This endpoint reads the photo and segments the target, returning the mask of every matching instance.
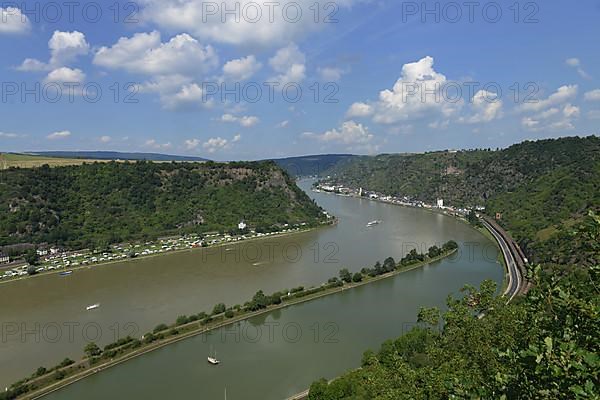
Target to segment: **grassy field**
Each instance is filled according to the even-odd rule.
[[[6,153],[0,153],[0,169],[7,169],[11,167],[28,168],[32,168],[39,167],[47,163],[51,167],[73,165],[80,165],[84,163],[101,162],[105,162],[109,160],[74,159],[39,156],[26,154]]]

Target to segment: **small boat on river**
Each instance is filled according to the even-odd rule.
[[[210,354],[207,358],[208,362],[212,365],[216,365],[220,364],[220,362],[216,357],[216,352],[215,350],[212,356]]]
[[[87,307],[86,308],[87,311],[91,311],[96,309],[100,307],[100,304],[98,303],[91,305]]]

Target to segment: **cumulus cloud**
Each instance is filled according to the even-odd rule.
[[[50,62],[50,66],[55,66],[66,65],[74,60],[79,56],[86,55],[89,51],[90,47],[86,40],[85,35],[78,31],[69,32],[55,31],[48,43],[51,55]]]
[[[100,142],[103,143],[108,143],[112,141],[112,138],[110,136],[104,135],[106,136],[101,136],[99,139]]]
[[[101,47],[96,53],[93,61],[96,65],[111,69],[122,69],[130,72],[151,75],[172,75],[177,74],[194,76],[218,66],[218,57],[216,51],[209,45],[204,46],[187,34],[180,34],[163,43],[159,31],[154,31],[149,33],[137,33],[130,37],[121,37],[112,47]]]
[[[225,79],[230,80],[234,80],[241,81],[246,80],[250,78],[261,69],[262,65],[261,63],[257,61],[255,55],[249,55],[249,56],[241,58],[228,61],[223,67],[223,71]]]
[[[339,129],[332,129],[321,134],[317,134],[312,132],[305,132],[301,135],[306,138],[313,139],[323,142],[330,142],[348,145],[362,144],[366,144],[372,141],[374,135],[370,133],[369,129],[361,124],[351,120],[349,121],[345,121]]]
[[[219,137],[214,137],[216,138],[211,138],[204,143],[203,142],[203,147],[206,151],[210,153],[214,153],[227,147],[228,143],[227,139],[226,139]]]
[[[75,61],[78,57],[89,54],[90,46],[86,39],[84,34],[78,31],[67,32],[56,30],[53,34],[48,43],[50,54],[50,58],[47,63],[31,58],[25,59],[17,69],[21,71],[29,72],[34,71],[51,71],[66,66]]]
[[[269,64],[271,67],[278,75],[272,78],[272,80],[283,85],[289,83],[299,83],[303,81],[306,75],[306,58],[295,43],[290,43],[289,45],[278,50],[274,56],[269,60]]]
[[[255,116],[245,116],[239,117],[228,113],[221,116],[220,121],[226,123],[237,123],[241,126],[247,128],[254,126],[260,122],[259,118]]]
[[[596,90],[589,91],[584,94],[584,99],[587,101],[600,101],[600,89],[594,89]]]
[[[198,139],[187,139],[189,140],[185,140],[184,144],[187,150],[195,150],[201,143],[202,142]]]
[[[368,104],[359,102],[351,105],[351,106],[347,112],[346,115],[348,118],[367,117],[372,115],[374,111],[372,106]]]
[[[552,94],[547,98],[525,103],[520,107],[520,111],[527,112],[529,111],[534,112],[538,112],[545,109],[562,104],[572,99],[577,95],[578,89],[578,85],[566,85],[560,87],[556,92]]]
[[[346,114],[350,117],[372,116],[374,122],[382,124],[392,124],[402,121],[417,119],[427,116],[441,116],[447,118],[457,113],[462,107],[463,101],[459,99],[455,101],[445,99],[445,86],[450,82],[446,76],[434,70],[434,58],[427,56],[415,62],[404,64],[401,71],[401,75],[392,88],[381,91],[377,101],[369,103],[355,103]]]
[[[65,139],[71,136],[72,134],[70,131],[66,130],[62,131],[60,131],[54,132],[48,135],[46,139],[53,140]]]
[[[164,107],[168,109],[179,109],[193,107],[206,107],[210,106],[210,103],[204,101],[202,88],[196,83],[184,85],[176,93],[163,93],[161,96],[161,101]]]
[[[209,10],[210,4],[203,0],[140,0],[143,10],[141,18],[156,24],[171,31],[188,32],[199,38],[215,42],[239,45],[278,46],[304,37],[311,32],[317,31],[324,26],[323,17],[316,23],[310,8],[314,4],[314,0],[298,0],[294,2],[286,1],[282,3],[272,2],[272,8],[267,6],[267,2],[257,2],[253,0],[225,0],[214,3],[214,9]],[[338,0],[335,4],[341,7],[349,7],[363,0]],[[225,10],[237,10],[237,20],[235,15],[224,15]],[[298,8],[304,13],[298,21],[294,21]],[[293,3],[297,3],[298,7],[290,7]]]
[[[167,150],[171,148],[172,148],[172,146],[171,142],[161,143],[154,139],[150,139],[145,142],[145,146],[153,149],[162,150]]]
[[[85,79],[85,74],[79,69],[73,69],[66,67],[61,67],[51,71],[47,76],[44,81],[46,83],[82,83]]]
[[[471,104],[471,108],[474,113],[470,116],[461,118],[460,122],[472,124],[479,123],[485,123],[490,122],[502,116],[502,111],[503,103],[499,98],[497,94],[486,90],[479,90],[473,97]]]
[[[567,130],[571,130],[575,129],[574,122],[581,115],[580,108],[569,103],[568,103],[563,106],[550,108],[532,116],[524,117],[521,122],[524,128],[531,131],[539,131],[550,130],[554,131]]]
[[[20,8],[12,7],[5,7],[7,8],[0,7],[0,34],[21,34],[29,32],[31,28],[31,24],[29,18],[21,12]]]

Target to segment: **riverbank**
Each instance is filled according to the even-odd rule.
[[[447,216],[467,225],[479,232],[493,243],[499,251],[497,261],[503,267],[504,273],[502,292],[503,292],[509,287],[509,269],[502,254],[502,250],[499,244],[493,235],[484,226],[475,226],[468,221],[463,215],[455,213],[451,213],[441,209],[425,207],[422,207],[390,201],[387,201],[380,198],[373,198],[360,196],[353,194],[346,194],[312,189],[318,193],[323,193],[336,196],[354,198],[390,205],[412,209],[416,209],[434,214]]]
[[[261,315],[276,310],[299,304],[359,287],[437,262],[454,254],[458,249],[453,249],[433,258],[424,257],[422,262],[413,262],[408,258],[395,265],[395,270],[381,275],[372,277],[365,274],[356,273],[355,277],[360,275],[360,281],[344,282],[334,278],[319,287],[293,289],[281,298],[281,303],[269,305],[260,310],[252,311],[246,308],[236,311],[231,311],[228,318],[226,313],[209,316],[201,321],[197,320],[182,324],[173,324],[151,334],[159,339],[146,343],[147,335],[140,340],[132,339],[123,343],[120,347],[113,347],[103,353],[113,356],[109,359],[97,358],[88,358],[63,368],[58,368],[43,376],[20,382],[20,387],[29,386],[28,392],[22,394],[20,398],[38,398],[106,369],[118,365],[131,359],[174,343]],[[58,381],[54,378],[58,375],[63,375]],[[410,262],[410,265],[402,265],[403,262]]]
[[[28,279],[43,277],[55,274],[60,275],[65,269],[74,273],[78,271],[87,270],[94,268],[126,263],[142,261],[158,257],[175,255],[188,252],[191,253],[205,251],[226,246],[234,246],[266,239],[277,238],[281,238],[298,234],[312,232],[316,230],[336,225],[338,221],[334,218],[332,221],[318,226],[307,228],[300,228],[283,232],[277,232],[270,234],[265,234],[262,236],[254,236],[242,239],[234,238],[229,241],[224,241],[203,247],[189,247],[159,252],[152,254],[142,255],[134,257],[122,258],[108,261],[96,262],[92,264],[71,266],[61,270],[54,269],[45,271],[30,275],[17,276],[12,278],[5,278],[0,281],[0,285],[18,282]],[[160,244],[152,242],[149,246],[157,246]]]

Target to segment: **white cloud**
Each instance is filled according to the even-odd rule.
[[[236,134],[232,140],[232,143],[238,142],[240,141],[242,137],[241,134]]]
[[[222,115],[220,121],[226,123],[237,123],[241,126],[247,128],[254,126],[260,122],[259,118],[255,116],[246,116],[238,117],[234,115],[228,113]]]
[[[389,124],[421,118],[425,116],[440,115],[447,118],[458,112],[463,104],[462,100],[448,100],[444,98],[444,88],[449,82],[446,76],[434,70],[434,58],[427,56],[416,62],[404,64],[402,68],[401,75],[391,90],[384,90],[379,93],[379,100],[368,105],[364,103],[357,103],[348,111],[349,115],[359,116],[373,114],[373,119],[376,123]]]
[[[347,112],[346,115],[348,118],[365,117],[371,116],[374,112],[373,107],[368,104],[359,102],[351,105],[351,106]]]
[[[581,61],[577,58],[570,58],[565,61],[565,62],[569,67],[575,68],[577,72],[582,78],[587,79],[591,79],[591,76],[582,68]]]
[[[62,131],[59,131],[52,133],[47,136],[47,139],[52,140],[65,139],[71,136],[72,134],[70,131],[66,130]]]
[[[10,139],[22,137],[23,136],[15,133],[8,132],[4,132],[0,131],[0,137],[3,138],[8,138]]]
[[[502,111],[503,103],[496,93],[491,92],[484,90],[480,90],[474,95],[471,103],[471,107],[473,111],[472,115],[468,117],[459,119],[462,122],[471,124],[480,123],[485,123],[490,122],[502,116]]]
[[[576,67],[580,66],[580,60],[577,58],[570,58],[565,61],[567,65],[572,67]]]
[[[106,136],[101,136],[99,139],[100,142],[103,143],[108,143],[112,141],[112,138],[109,136],[108,136],[104,135]]]
[[[210,153],[214,153],[227,147],[228,143],[227,139],[226,139],[219,137],[215,137],[217,138],[211,138],[203,144],[203,148]]]
[[[68,65],[76,60],[80,56],[89,54],[90,47],[83,33],[76,31],[69,32],[56,30],[48,42],[48,46],[50,51],[50,59],[47,63],[31,58],[26,58],[16,70],[28,72],[39,71],[48,71],[55,70]]]
[[[176,93],[161,93],[161,101],[164,107],[168,109],[177,109],[189,107],[193,107],[210,106],[210,103],[204,101],[202,88],[196,83],[184,85]]]
[[[269,64],[271,67],[278,75],[272,78],[272,80],[281,84],[282,85],[289,83],[299,83],[303,81],[306,75],[306,56],[301,52],[296,44],[290,43],[289,45],[278,50],[274,56],[269,60]]]
[[[281,129],[288,127],[290,122],[289,120],[285,120],[281,122],[276,125],[277,128],[283,128]]]
[[[0,34],[20,34],[29,32],[31,28],[31,24],[29,18],[21,12],[20,8],[12,7],[8,7],[4,8],[0,7]]]
[[[594,89],[596,90],[589,91],[584,94],[584,99],[587,101],[600,101],[600,89]]]
[[[21,65],[16,68],[17,70],[25,72],[44,71],[46,71],[50,69],[49,65],[36,59],[28,58],[23,61]]]
[[[171,38],[168,42],[162,43],[159,31],[154,31],[149,33],[136,33],[130,38],[122,37],[111,47],[101,47],[96,53],[93,61],[96,65],[112,69],[123,69],[130,72],[151,75],[171,75],[178,74],[192,76],[196,76],[213,68],[218,65],[218,57],[215,50],[209,45],[204,46],[189,35],[184,33]]]
[[[563,108],[563,113],[564,117],[569,118],[578,118],[580,115],[580,108],[576,106],[570,105],[572,104],[568,104]]]
[[[257,61],[254,55],[249,56],[245,57],[228,61],[223,67],[223,72],[226,79],[230,80],[234,80],[241,81],[246,80],[250,78],[261,69],[262,65],[261,63]]]
[[[574,122],[580,115],[580,108],[569,103],[568,103],[560,107],[554,107],[543,111],[535,115],[523,118],[521,122],[524,128],[531,131],[538,131],[551,130],[555,131],[575,129]]]
[[[78,56],[85,55],[89,52],[90,47],[85,38],[84,34],[78,31],[69,32],[55,31],[48,44],[51,53],[50,64],[52,66],[63,66],[75,60]]]
[[[82,83],[85,79],[85,74],[79,69],[73,69],[66,67],[61,67],[51,71],[47,76],[44,81],[46,83]]]
[[[303,137],[313,139],[323,142],[330,142],[343,144],[347,145],[364,144],[370,143],[375,136],[369,132],[368,128],[351,120],[343,123],[340,129],[333,129],[320,134],[310,132],[306,132],[302,134]]]
[[[322,11],[317,23],[310,8],[315,0],[301,0],[280,2],[271,2],[272,6],[267,6],[267,2],[251,0],[225,0],[214,3],[214,11],[208,8],[211,4],[203,0],[140,0],[143,12],[140,17],[144,20],[152,22],[170,31],[189,32],[195,36],[210,41],[238,45],[278,46],[301,38],[324,27],[323,21],[328,11]],[[338,0],[335,4],[341,7],[348,7],[363,0]],[[225,15],[225,10],[238,10],[237,15]],[[302,12],[302,16],[295,22],[297,8]],[[299,7],[289,7],[292,3],[296,3]]]
[[[172,144],[170,142],[164,143],[160,143],[158,142],[154,139],[150,139],[145,142],[145,146],[148,147],[155,149],[162,150],[166,150],[172,148]]]
[[[317,72],[318,72],[319,76],[322,81],[331,82],[336,82],[340,81],[342,77],[345,72],[343,69],[339,68],[330,67],[327,67],[323,68],[318,68]]]
[[[578,89],[578,85],[566,85],[560,87],[555,93],[551,94],[548,98],[534,101],[523,104],[520,108],[520,110],[525,112],[529,111],[538,112],[547,108],[563,104],[572,99],[577,95]]]
[[[184,143],[187,150],[195,150],[201,143],[202,142],[198,139],[189,139],[184,141]]]

